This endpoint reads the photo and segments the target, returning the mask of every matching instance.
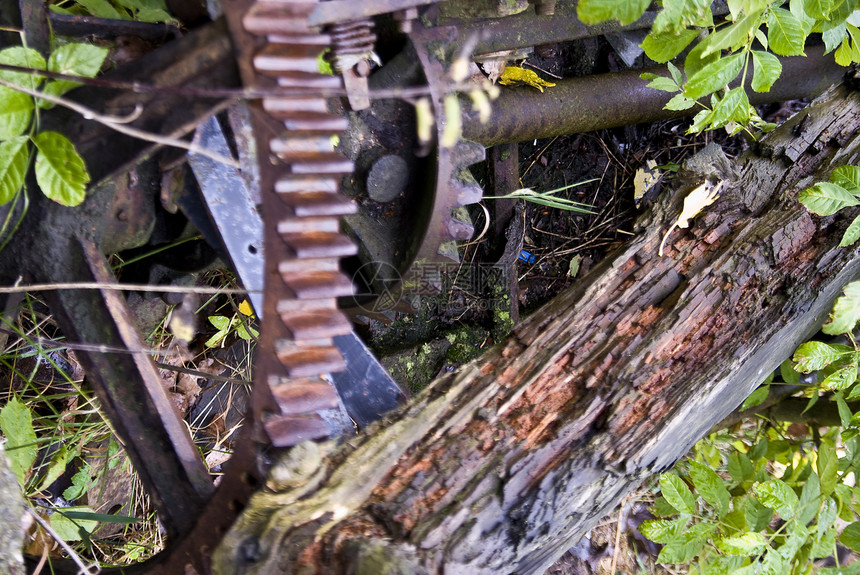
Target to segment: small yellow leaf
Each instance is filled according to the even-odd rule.
[[[555,84],[544,80],[538,76],[536,72],[519,67],[506,66],[498,82],[504,85],[512,85],[521,82],[536,88],[543,92],[543,88],[555,86]]]
[[[686,228],[689,226],[691,220],[695,217],[706,207],[712,204],[718,198],[722,185],[722,181],[716,184],[706,181],[688,194],[684,200],[683,209],[677,220],[669,229],[664,236],[659,248],[658,256],[662,257],[663,253],[663,248],[668,237],[675,227]]]
[[[245,298],[238,306],[239,311],[246,316],[254,316],[253,311],[249,301]]]
[[[435,122],[430,100],[426,96],[416,100],[414,104],[416,113],[416,130],[419,143],[426,144],[430,142],[432,138],[432,132]]]

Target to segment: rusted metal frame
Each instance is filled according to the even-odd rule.
[[[476,39],[473,54],[486,54],[502,51],[570,41],[615,32],[648,28],[653,24],[657,11],[648,11],[637,21],[625,26],[613,21],[591,26],[583,24],[576,16],[576,0],[560,0],[555,4],[553,14],[536,14],[530,11],[506,17],[468,21],[444,20],[443,27],[456,27],[456,44],[461,47],[470,39]]]
[[[185,426],[167,395],[163,383],[143,346],[121,291],[105,290],[63,290],[50,293],[49,303],[59,326],[70,341],[96,345],[101,344],[110,349],[123,349],[129,352],[99,352],[80,350],[76,353],[87,374],[87,380],[93,388],[154,503],[161,521],[170,537],[178,536],[190,530],[196,517],[213,491],[211,478]],[[68,243],[65,281],[97,282],[107,284],[116,282],[100,250],[91,240],[79,238]]]
[[[309,17],[307,22],[312,26],[319,26],[349,20],[368,18],[374,16],[399,11],[403,11],[433,3],[440,0],[375,0],[371,2],[357,2],[353,0],[332,0],[319,3]]]
[[[493,102],[493,114],[487,123],[482,124],[475,113],[467,106],[463,106],[464,137],[489,146],[591,131],[693,115],[703,108],[696,107],[683,111],[667,110],[663,108],[673,94],[646,87],[648,83],[638,77],[642,72],[650,72],[669,77],[666,67],[656,67],[643,70],[632,70],[595,76],[558,80],[555,86],[542,93],[529,87],[503,89],[501,96]],[[755,105],[816,96],[841,79],[846,70],[834,63],[832,56],[825,56],[823,45],[806,48],[807,57],[781,58],[783,68],[781,76],[768,93],[750,92],[750,103]]]

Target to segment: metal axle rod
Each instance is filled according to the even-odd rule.
[[[475,112],[467,105],[463,106],[464,138],[489,146],[591,131],[693,115],[703,108],[697,106],[685,111],[671,111],[663,108],[673,94],[646,87],[647,82],[638,78],[641,73],[650,72],[669,77],[667,67],[660,67],[560,80],[543,93],[528,86],[503,89],[501,96],[493,102],[493,112],[487,124],[481,124]],[[781,58],[783,68],[782,75],[769,92],[763,93],[750,92],[750,102],[756,105],[817,96],[841,78],[845,70],[834,62],[832,55],[823,55],[823,46],[807,47],[807,57]]]

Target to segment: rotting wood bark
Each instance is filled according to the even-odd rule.
[[[676,179],[677,187],[640,219],[635,237],[567,291],[517,326],[511,338],[453,374],[440,378],[399,413],[342,446],[304,444],[274,468],[269,491],[258,493],[216,553],[213,564],[220,573],[433,573],[458,574],[541,573],[644,478],[671,467],[696,441],[731,412],[761,380],[819,327],[843,285],[860,276],[858,249],[836,247],[853,213],[822,218],[811,215],[795,200],[799,191],[860,156],[860,98],[848,86],[835,87],[762,141],[755,150],[732,162],[713,152],[698,156]],[[724,180],[722,197],[686,230],[675,230],[667,242],[666,257],[656,257],[662,235],[677,217],[685,193],[708,177]]]

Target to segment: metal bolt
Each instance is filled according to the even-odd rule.
[[[353,72],[360,78],[365,78],[370,75],[371,69],[370,60],[364,59],[355,64],[353,68]]]

